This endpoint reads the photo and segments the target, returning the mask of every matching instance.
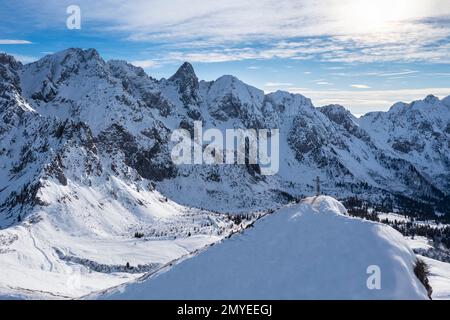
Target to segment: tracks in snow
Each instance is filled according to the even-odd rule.
[[[32,238],[33,245],[35,248],[37,250],[42,254],[48,263],[49,265],[49,270],[51,273],[54,269],[54,266],[52,262],[48,256],[45,252],[45,251],[40,248],[39,247],[37,244],[36,238],[34,237],[32,233],[31,228],[28,227],[27,229],[29,233],[31,240]]]

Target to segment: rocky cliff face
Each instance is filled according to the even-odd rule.
[[[440,189],[448,193],[450,181],[450,102],[450,97],[441,100],[431,95],[422,100],[413,102],[408,104],[404,103],[397,103],[387,112],[383,113],[377,112],[368,114],[361,118],[361,126],[367,130],[380,147],[387,150],[396,156],[406,160],[414,165],[421,172],[429,178]]]

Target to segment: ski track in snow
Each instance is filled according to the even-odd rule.
[[[43,249],[39,248],[39,247],[37,244],[36,238],[33,236],[32,232],[31,227],[27,227],[28,232],[35,248],[37,250],[42,254],[48,263],[49,265],[49,271],[52,272],[54,268],[53,264],[51,260]]]

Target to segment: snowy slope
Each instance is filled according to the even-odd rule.
[[[24,221],[12,227],[0,230],[0,261],[2,268],[0,275],[0,294],[10,294],[33,298],[75,298],[138,278],[146,273],[155,271],[170,262],[221,239],[237,229],[236,225],[225,216],[220,216],[211,212],[184,207],[165,200],[160,194],[143,190],[137,192],[123,185],[114,187],[119,194],[116,200],[99,202],[95,199],[101,198],[100,190],[91,188],[83,188],[69,184],[72,194],[78,194],[77,198],[32,212]],[[58,203],[59,193],[50,194],[48,190],[58,190],[57,186],[51,185],[44,189],[45,195],[44,199],[50,203]],[[130,195],[136,201],[125,206]],[[112,184],[105,182],[104,188],[114,188]],[[135,232],[141,233],[143,238],[135,238]],[[137,201],[142,201],[145,205],[139,205]]]
[[[416,258],[399,233],[390,227],[346,216],[346,211],[342,204],[330,197],[321,196],[314,198],[308,198],[298,205],[287,207],[257,222],[253,228],[220,244],[214,246],[205,252],[175,266],[169,271],[143,282],[127,285],[100,298],[115,299],[427,299],[427,292],[414,274],[413,267]],[[378,265],[381,270],[381,290],[369,290],[366,285],[368,276],[366,272],[368,265]]]
[[[430,275],[429,277],[431,287],[432,285],[433,291],[432,298],[435,300],[450,300],[450,264],[426,257],[418,256],[423,259],[430,268]]]

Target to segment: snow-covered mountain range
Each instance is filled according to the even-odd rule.
[[[450,97],[440,100],[432,95],[411,104],[398,103],[387,112],[369,113],[358,120],[342,106],[333,105],[317,108],[304,96],[280,91],[268,94],[244,83],[233,76],[224,76],[212,82],[199,81],[191,65],[185,62],[170,79],[156,80],[147,75],[142,69],[122,61],[104,61],[95,50],[68,49],[24,66],[7,56],[2,56],[2,130],[2,181],[0,202],[3,208],[2,220],[7,224],[16,219],[21,207],[45,203],[46,183],[58,184],[59,197],[73,198],[59,188],[66,185],[69,190],[72,183],[98,188],[97,178],[115,177],[128,185],[140,186],[145,189],[151,184],[167,197],[185,205],[224,211],[263,209],[312,192],[313,177],[321,176],[324,192],[343,198],[355,195],[377,202],[404,203],[398,199],[409,198],[444,212],[449,210],[448,204],[450,189]],[[177,128],[192,129],[194,120],[201,120],[205,128],[276,128],[280,130],[280,171],[274,177],[259,175],[257,166],[175,166],[170,159],[170,133]],[[33,195],[28,199],[23,199],[24,194]]]
[[[241,217],[237,220],[232,214],[242,213],[249,222],[261,214],[313,193],[315,176],[321,177],[323,193],[342,199],[357,197],[385,207],[414,207],[424,215],[450,214],[450,97],[440,100],[432,95],[410,104],[398,103],[387,112],[369,113],[358,120],[342,106],[332,105],[316,108],[305,96],[279,91],[267,94],[227,74],[211,82],[199,81],[191,65],[185,62],[171,78],[158,80],[147,75],[143,69],[122,61],[104,61],[96,50],[68,49],[25,65],[4,54],[0,54],[0,253],[9,254],[5,261],[15,267],[22,260],[21,267],[2,276],[8,287],[46,291],[46,284],[61,296],[79,295],[127,281],[104,273],[104,284],[82,286],[76,294],[69,294],[59,280],[66,271],[65,261],[78,261],[102,270],[121,270],[128,261],[140,271],[152,269],[147,257],[154,255],[153,262],[161,265],[218,240],[242,227]],[[174,129],[183,128],[192,131],[193,121],[203,121],[204,128],[228,129],[233,128],[280,129],[280,167],[277,175],[263,176],[258,165],[174,165],[169,154],[174,144],[169,138]],[[171,240],[159,250],[160,242],[150,248],[140,241],[130,252],[130,244],[141,238],[150,241],[156,239]],[[34,282],[35,275],[26,276],[28,268],[39,269],[49,280]],[[117,255],[109,255],[98,248],[113,248]],[[32,253],[26,258],[20,250],[31,247]],[[25,276],[15,280],[13,274],[20,269]],[[88,283],[89,273],[84,273],[82,282]],[[100,245],[89,248],[92,241]]]

